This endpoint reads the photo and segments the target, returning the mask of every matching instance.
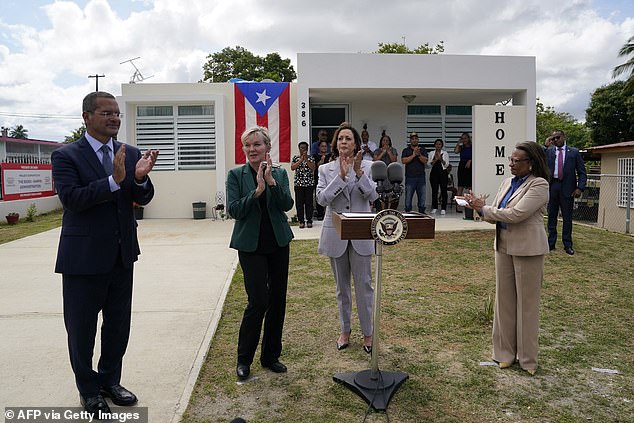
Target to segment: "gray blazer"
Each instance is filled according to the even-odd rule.
[[[371,212],[370,203],[375,201],[378,197],[376,190],[376,184],[371,178],[371,166],[372,162],[365,160],[360,164],[364,174],[357,180],[354,171],[350,171],[345,181],[339,176],[339,159],[319,167],[319,176],[317,188],[317,202],[326,208],[325,216],[323,221],[318,250],[319,254],[334,258],[342,256],[346,250],[349,240],[342,240],[333,225],[332,217],[333,213],[358,212]],[[353,249],[360,255],[372,255],[374,251],[374,240],[352,240]]]

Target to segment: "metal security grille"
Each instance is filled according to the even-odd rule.
[[[632,191],[632,179],[634,179],[634,158],[618,158],[618,174],[619,176],[617,184],[617,206],[626,208],[629,196],[630,203],[629,206],[630,208],[634,207],[634,194]]]
[[[137,106],[136,131],[137,146],[142,150],[151,149],[158,149],[160,153],[154,170],[170,170],[215,169],[216,165],[216,141],[214,109],[212,105],[170,105],[168,106]],[[175,116],[174,110],[178,111]]]

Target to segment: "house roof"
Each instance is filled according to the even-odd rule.
[[[587,148],[587,150],[595,154],[611,153],[622,152],[629,152],[634,151],[634,140],[630,141],[626,141],[612,144],[592,147]]]
[[[63,144],[58,142],[52,141],[39,140],[29,139],[24,139],[5,137],[0,137],[0,142],[6,142],[26,144],[36,144],[45,145],[58,146],[62,146]]]

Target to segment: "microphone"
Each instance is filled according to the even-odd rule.
[[[385,208],[386,201],[388,200],[388,193],[390,193],[392,189],[388,179],[387,168],[386,164],[383,161],[379,160],[373,162],[371,166],[371,173],[373,181],[375,181],[377,185],[376,190],[379,195],[378,201],[379,199],[380,204],[376,204],[377,211],[381,210]]]
[[[401,163],[393,162],[387,168],[387,175],[388,179],[391,184],[390,190],[392,193],[390,196],[390,208],[397,209],[401,194],[402,190],[401,184],[404,178],[404,169]]]
[[[381,194],[385,192],[389,186],[387,182],[388,177],[387,172],[387,168],[386,164],[382,161],[378,160],[373,162],[371,166],[371,172],[372,180],[377,183],[377,193]]]
[[[392,185],[392,189],[396,194],[396,192],[401,193],[401,184],[404,178],[404,169],[402,165],[397,162],[392,162],[387,168],[387,178]]]

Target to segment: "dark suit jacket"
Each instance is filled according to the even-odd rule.
[[[249,163],[229,171],[227,178],[228,213],[236,220],[230,243],[230,247],[240,251],[249,252],[254,252],[257,248],[260,229],[260,207],[259,200],[253,196],[256,189],[256,184],[252,176]],[[268,212],[277,243],[281,247],[288,245],[293,237],[293,233],[288,223],[286,212],[292,208],[294,203],[290,192],[288,176],[284,168],[272,168],[272,175],[278,185],[274,188],[266,188],[265,192]]]
[[[119,191],[111,192],[109,187],[108,176],[94,151],[83,135],[79,140],[54,151],[52,155],[52,172],[56,189],[64,209],[62,230],[59,245],[55,272],[73,275],[90,275],[107,273],[112,270],[120,253],[122,262],[125,267],[131,267],[140,253],[136,230],[137,224],[133,214],[133,202],[143,205],[149,203],[155,193],[149,177],[144,188],[134,182],[135,165],[141,156],[140,151],[132,145],[126,145],[126,178],[121,182]],[[120,147],[121,143],[114,141],[115,154]]]
[[[585,189],[587,177],[586,174],[585,166],[578,149],[566,145],[565,149],[566,149],[563,173],[562,187],[564,196],[570,197],[576,188],[578,188],[583,191]],[[548,163],[550,170],[551,183],[554,179],[554,175],[556,155],[556,147],[552,146],[546,150]]]

